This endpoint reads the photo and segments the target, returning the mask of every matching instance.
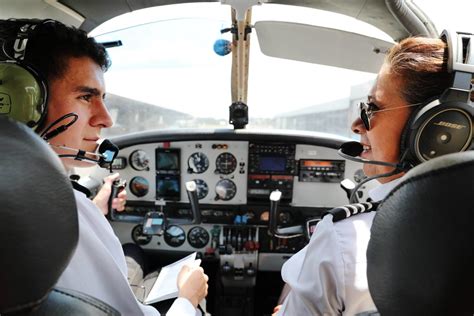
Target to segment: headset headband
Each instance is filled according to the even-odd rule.
[[[474,73],[474,35],[469,33],[461,32],[456,32],[452,33],[444,29],[440,37],[443,40],[447,43],[448,51],[448,57],[447,66],[448,72],[454,72],[453,82],[450,88],[444,92],[441,101],[458,101],[468,103],[472,87],[471,85],[472,77]],[[454,37],[450,36],[454,33]]]
[[[54,23],[56,21],[49,19],[44,20],[38,19],[7,19],[5,25],[0,26],[5,29],[1,35],[3,39],[2,49],[1,51],[0,60],[14,60],[20,62],[24,60],[28,41],[32,34],[39,25],[50,23]],[[7,25],[12,23],[14,25]]]
[[[448,72],[460,71],[474,73],[474,52],[470,48],[473,44],[474,39],[474,35],[470,33],[462,32],[451,32],[444,29],[440,37],[443,40],[448,44]],[[454,39],[450,34],[455,34]]]

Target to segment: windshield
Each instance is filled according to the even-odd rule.
[[[103,24],[91,33],[99,42],[120,41],[124,45],[108,49],[113,65],[106,74],[108,96],[107,102],[115,123],[106,136],[110,136],[139,131],[166,128],[229,128],[229,107],[231,103],[231,73],[232,55],[220,56],[212,50],[217,39],[232,40],[232,34],[220,31],[231,26],[230,7],[219,3],[201,3],[164,6],[137,11],[116,18]],[[375,78],[376,74],[264,56],[260,50],[256,32],[251,32],[248,87],[249,129],[271,128],[316,131],[351,137],[350,124],[355,114],[356,103],[365,98]],[[338,14],[307,8],[267,4],[253,8],[252,23],[263,20],[287,21],[310,24],[346,30],[391,41],[387,35],[371,26],[355,19]]]
[[[452,0],[448,2],[447,1],[419,0],[413,0],[414,3],[426,14],[436,27],[438,33],[441,33],[444,29],[474,33],[473,27],[474,25],[472,17],[472,13],[474,12],[474,1],[470,0]]]

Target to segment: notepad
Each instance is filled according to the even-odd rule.
[[[179,292],[177,282],[178,275],[181,270],[183,266],[187,265],[193,267],[197,267],[199,261],[196,261],[196,251],[186,257],[162,268],[157,279],[156,280],[147,296],[144,301],[145,304],[152,304],[161,301],[177,297]]]

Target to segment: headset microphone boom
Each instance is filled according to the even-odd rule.
[[[380,174],[370,177],[366,178],[359,183],[357,185],[352,191],[350,198],[350,203],[354,203],[357,202],[356,192],[361,188],[361,186],[369,181],[379,178],[392,176],[410,169],[410,165],[402,162],[397,164],[380,161],[372,160],[365,159],[359,156],[363,150],[363,145],[358,142],[353,141],[349,142],[343,143],[337,153],[344,158],[355,162],[393,167],[394,169],[388,173]]]

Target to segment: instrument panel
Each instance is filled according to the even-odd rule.
[[[206,141],[197,141],[160,142],[136,145],[121,149],[119,156],[113,166],[128,183],[129,194],[128,201],[140,201],[155,202],[159,205],[169,203],[189,203],[185,187],[186,181],[195,181],[199,203],[206,205],[245,205],[249,203],[267,202],[271,192],[277,189],[282,192],[282,202],[294,206],[321,207],[330,207],[347,204],[347,195],[340,187],[339,183],[346,178],[360,182],[360,168],[359,164],[342,159],[335,149],[324,146],[276,142],[230,141]]]
[[[304,239],[297,239],[288,243],[284,240],[269,238],[267,231],[270,207],[269,196],[273,190],[280,190],[282,194],[279,207],[278,223],[281,227],[300,225],[310,218],[317,218],[325,210],[348,203],[348,193],[341,189],[340,182],[346,178],[359,183],[363,178],[362,165],[342,158],[337,153],[337,148],[348,139],[331,138],[327,136],[271,134],[224,130],[203,133],[185,132],[172,136],[165,133],[131,135],[123,139],[113,140],[120,148],[120,152],[112,167],[127,182],[128,198],[125,212],[117,213],[111,224],[122,242],[133,241],[146,249],[174,251],[195,251],[206,252],[208,248],[215,249],[216,245],[231,244],[233,249],[239,249],[239,240],[243,239],[242,248],[246,241],[253,241],[248,235],[261,235],[261,252],[293,253],[304,245]],[[191,208],[185,185],[189,181],[195,181],[202,223],[198,225],[184,225],[175,220],[168,223],[162,236],[145,236],[141,230],[145,214],[154,211],[163,211],[169,219],[190,218]],[[96,168],[91,178],[101,179],[107,175],[107,170]],[[367,197],[369,186],[363,186],[359,196],[363,200]],[[216,235],[219,228],[221,232],[218,242]]]
[[[196,251],[206,258],[219,258],[224,272],[230,268],[226,264],[238,267],[243,260],[246,267],[256,267],[258,271],[279,271],[286,259],[306,245],[307,238],[304,234],[291,240],[269,235],[270,200],[268,195],[276,189],[282,192],[277,215],[277,227],[288,228],[305,225],[308,219],[316,220],[328,209],[348,203],[348,193],[341,188],[340,182],[345,179],[360,182],[364,177],[361,164],[344,159],[338,155],[337,150],[346,139],[316,134],[291,134],[287,131],[266,133],[250,131],[218,130],[202,131],[186,130],[177,132],[151,132],[139,133],[112,140],[121,149],[112,167],[127,183],[128,198],[125,212],[113,212],[111,225],[122,243],[134,242],[147,251],[180,252],[191,252]],[[146,235],[143,231],[146,215],[152,212],[163,213],[166,220],[162,235]],[[191,206],[186,189],[187,181],[195,181],[201,223],[190,224]],[[105,169],[97,168],[88,176],[94,179],[102,179],[109,174]],[[370,184],[363,187],[357,196],[361,199],[366,199]]]

